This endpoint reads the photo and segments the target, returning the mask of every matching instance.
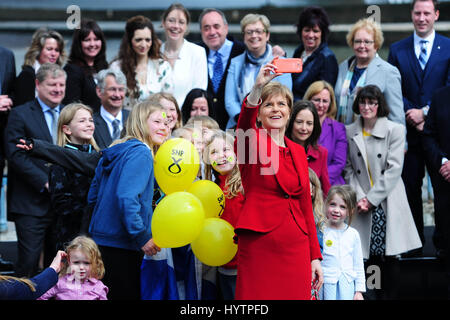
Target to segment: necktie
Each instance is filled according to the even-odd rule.
[[[420,45],[421,45],[419,57],[419,62],[421,66],[422,70],[426,68],[425,67],[427,62],[427,46],[426,46],[428,41],[426,40],[420,40]]]
[[[119,125],[120,121],[116,119],[112,121],[113,130],[112,139],[115,140],[120,138],[120,130]]]
[[[52,139],[54,144],[57,144],[57,138],[58,134],[57,130],[58,126],[58,118],[59,114],[55,107],[54,108],[50,109],[50,111],[52,115],[52,133],[51,131]]]
[[[212,81],[214,90],[216,93],[218,89],[221,81],[222,80],[223,70],[223,65],[221,55],[219,52],[216,52],[216,59],[213,68],[213,74]]]

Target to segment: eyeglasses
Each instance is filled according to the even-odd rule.
[[[372,109],[378,105],[378,102],[375,102],[372,101],[368,102],[359,102],[359,107],[362,108],[367,107],[371,109]]]
[[[311,99],[311,101],[315,104],[320,105],[320,103],[324,104],[325,105],[329,105],[330,103],[330,101],[325,99],[315,98],[317,99]]]
[[[364,43],[367,47],[368,46],[374,43],[374,41],[372,40],[362,40],[358,39],[353,41],[354,44],[359,46],[360,45]]]
[[[248,36],[252,36],[253,34],[254,33],[259,36],[268,31],[264,29],[256,29],[254,30],[246,30],[245,29],[244,34]]]
[[[127,90],[123,87],[109,87],[111,88],[107,88],[106,91],[110,93],[114,93],[116,92],[123,93]]]

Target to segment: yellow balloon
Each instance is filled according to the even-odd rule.
[[[156,207],[153,214],[151,224],[152,236],[156,245],[162,248],[174,248],[183,246],[188,244],[195,240],[202,230],[205,217],[203,207],[200,200],[193,195],[187,192],[175,192],[164,197]]]
[[[225,205],[225,199],[224,194],[220,187],[215,183],[211,181],[207,180],[197,180],[186,190],[194,195],[202,202],[205,213],[205,218],[220,217],[224,211]]]
[[[220,266],[225,264],[232,260],[237,251],[237,245],[233,242],[234,232],[233,226],[225,220],[218,218],[208,218],[204,220],[204,225],[199,235],[191,244],[192,251],[199,260],[203,263],[210,266]]]
[[[158,150],[155,156],[154,163],[154,171],[156,180],[163,193],[168,194],[179,191],[184,191],[190,186],[197,176],[199,171],[200,161],[199,153],[191,142],[182,138],[173,138],[163,143]]]

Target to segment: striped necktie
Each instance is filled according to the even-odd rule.
[[[420,40],[420,47],[419,62],[422,69],[423,70],[424,70],[428,59],[427,50],[427,40]]]
[[[213,66],[213,73],[212,82],[214,90],[214,92],[217,92],[221,81],[222,80],[223,70],[223,65],[221,55],[219,52],[216,52],[216,60]]]
[[[49,110],[52,116],[52,133],[51,131],[52,139],[54,144],[57,144],[57,138],[58,134],[57,130],[58,126],[58,119],[59,115],[58,110],[55,109],[57,108],[51,108]]]
[[[120,130],[119,125],[120,121],[117,119],[116,119],[112,121],[113,130],[112,139],[112,140],[116,140],[120,138]]]

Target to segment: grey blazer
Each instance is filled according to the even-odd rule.
[[[397,68],[382,59],[377,54],[367,67],[367,71],[365,85],[377,85],[382,92],[390,109],[389,120],[405,125],[405,115],[403,101],[401,82],[401,75]],[[336,102],[338,107],[343,83],[346,78],[350,63],[354,59],[354,55],[342,62],[339,66],[338,76],[335,87]],[[353,102],[356,96],[357,90],[355,90],[348,100],[348,105],[347,109],[350,114],[351,111]],[[349,124],[353,121],[349,121],[344,124]]]
[[[378,118],[370,136],[364,139],[362,131],[362,118],[358,117],[355,122],[345,127],[348,143],[348,153],[346,167],[344,171],[344,179],[357,192],[357,200],[367,197],[370,203],[376,206],[381,205],[386,215],[386,256],[396,255],[422,246],[412,215],[408,202],[404,185],[401,176],[404,158],[405,127],[389,120],[385,117]],[[372,220],[371,213],[356,213],[352,221],[352,226],[357,229],[360,234],[364,258],[369,258],[369,250]],[[370,181],[369,168],[372,177],[373,187]]]

